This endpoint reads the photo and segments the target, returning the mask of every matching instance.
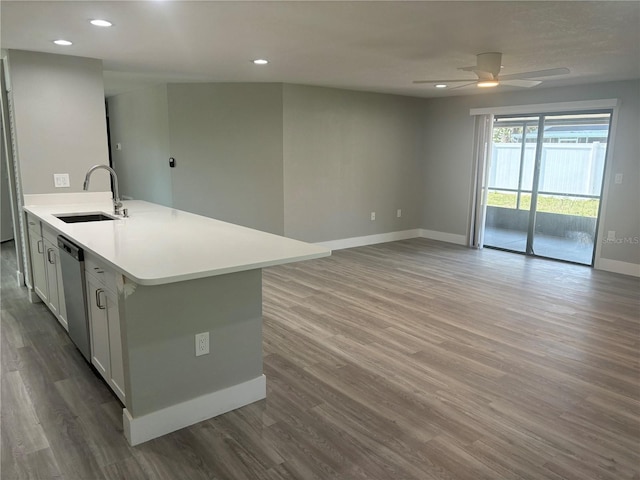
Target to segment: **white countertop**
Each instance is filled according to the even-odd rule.
[[[140,285],[157,285],[266,267],[286,263],[323,257],[332,254],[327,248],[236,225],[142,201],[131,200],[122,202],[129,212],[129,217],[110,221],[75,223],[65,223],[53,215],[83,212],[101,212],[112,214],[111,202],[72,204],[49,204],[24,206],[24,210],[32,214],[58,232],[99,257],[113,268]]]

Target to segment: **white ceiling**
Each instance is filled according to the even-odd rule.
[[[475,78],[474,73],[458,71],[458,67],[475,64],[475,54],[490,51],[503,52],[503,74],[568,66],[570,75],[550,78],[535,88],[640,78],[640,1],[496,1],[410,1],[329,1],[70,1],[1,1],[1,48],[28,50],[98,58],[103,60],[106,93],[110,95],[145,84],[171,81],[252,82],[286,82],[427,97],[474,93],[481,90],[474,86],[453,90],[439,90],[430,85],[413,85],[413,79]],[[109,19],[115,26],[106,29],[91,26],[87,21],[96,18]],[[75,42],[71,47],[58,47],[51,42],[59,37]],[[250,60],[263,57],[271,62],[265,66],[254,66]]]

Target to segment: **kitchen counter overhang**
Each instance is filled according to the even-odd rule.
[[[327,248],[178,210],[142,201],[124,201],[130,216],[109,221],[78,223],[65,223],[55,215],[88,212],[111,212],[111,202],[57,205],[25,205],[24,210],[40,219],[61,234],[71,239],[80,246],[92,252],[117,271],[139,285],[157,285],[201,278],[328,256],[332,252]]]

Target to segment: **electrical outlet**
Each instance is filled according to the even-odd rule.
[[[115,145],[115,149],[119,151],[122,150],[122,144],[120,143],[116,143]]]
[[[623,182],[623,175],[622,173],[618,173],[616,174],[615,175],[615,184],[622,184]]]
[[[53,174],[54,178],[54,184],[55,188],[70,187],[70,181],[68,172],[63,174]]]
[[[370,217],[371,221],[375,221],[376,217],[376,213],[375,212],[371,212]]]
[[[607,240],[611,241],[615,241],[616,237],[616,232],[614,231],[608,231],[607,236]]]
[[[209,347],[209,332],[204,332],[195,335],[195,356],[199,356],[211,353],[210,352]]]
[[[401,218],[402,214],[402,210],[401,209],[397,209],[397,218]]]

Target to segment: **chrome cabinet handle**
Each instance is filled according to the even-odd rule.
[[[50,254],[54,253],[54,250],[50,248],[47,251],[47,258],[49,263],[51,264],[55,264],[55,255],[52,260],[52,255]]]
[[[38,240],[37,243],[37,249],[38,253],[44,253],[43,242],[43,240]]]
[[[105,305],[101,304],[100,299],[100,294],[105,292],[104,291],[104,290],[100,288],[98,289],[96,289],[96,294],[95,292],[96,298],[96,304],[99,309],[105,309],[106,307]]]
[[[104,270],[103,270],[98,267],[94,267],[94,271],[99,274],[105,273],[104,272]]]

